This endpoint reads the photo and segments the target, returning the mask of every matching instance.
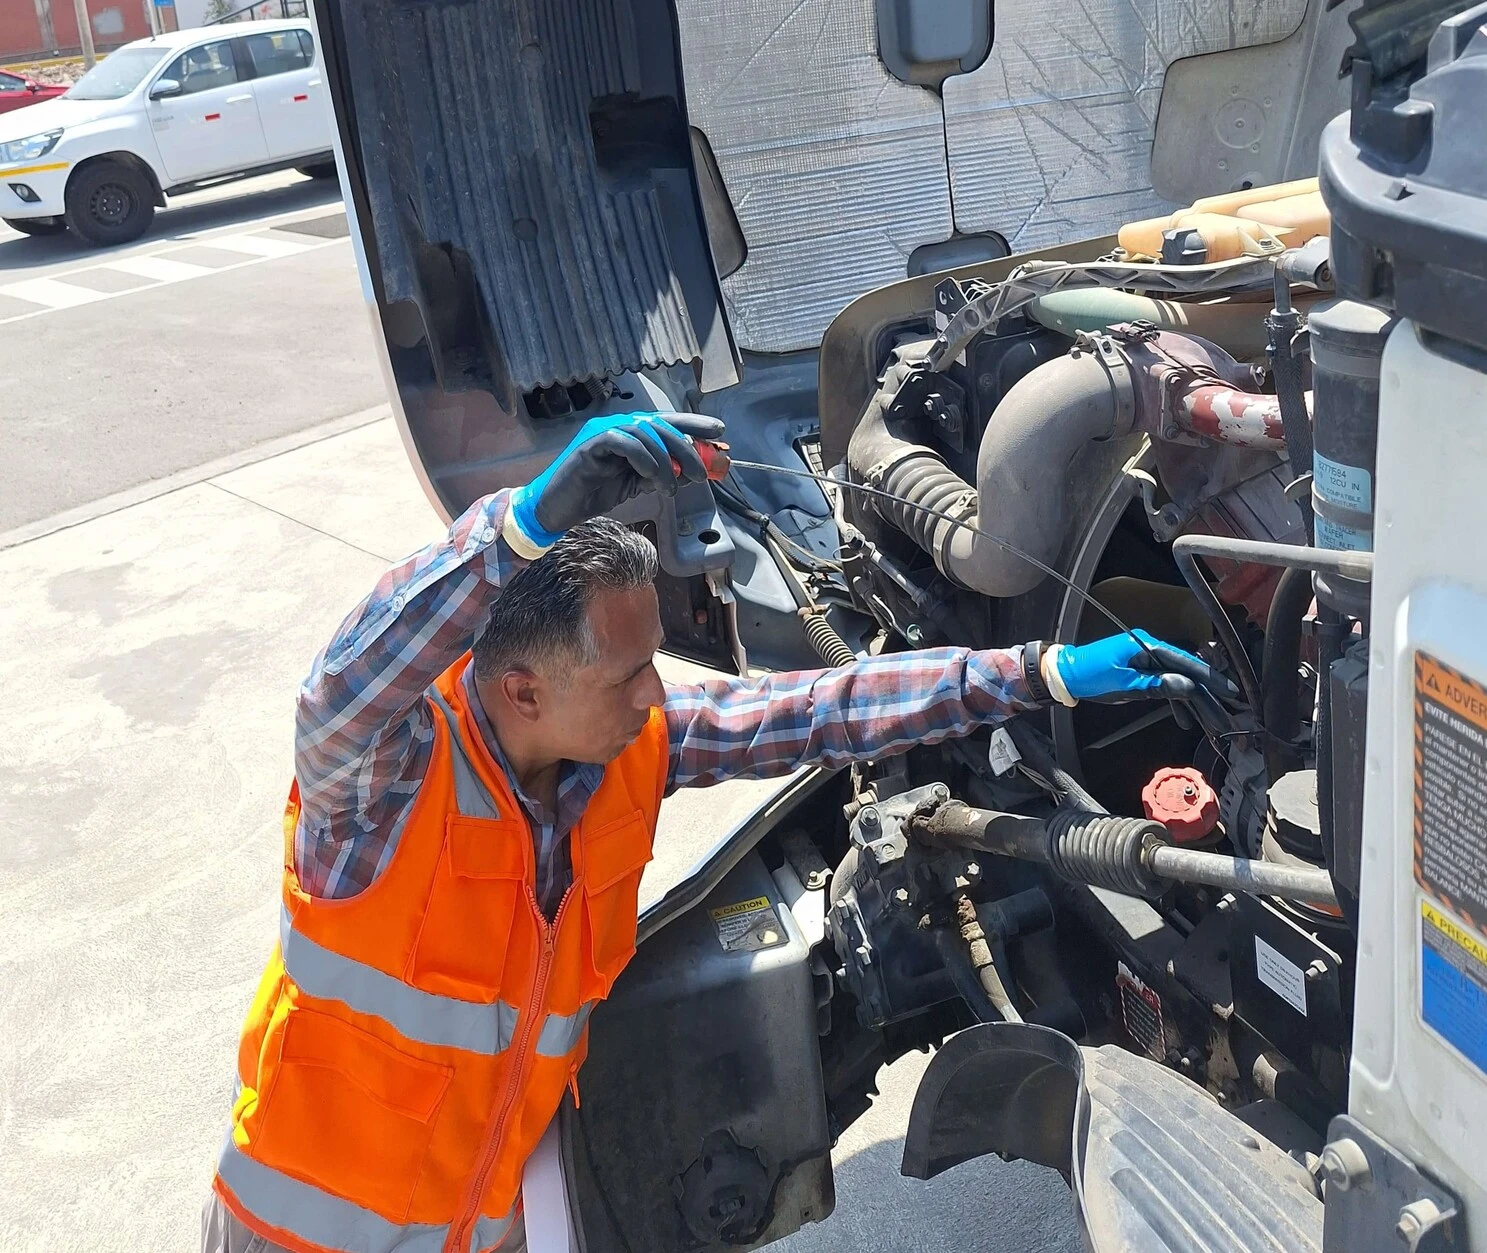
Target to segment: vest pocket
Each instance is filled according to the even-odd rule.
[[[489,1002],[501,988],[507,950],[516,910],[526,908],[521,896],[526,854],[523,842],[531,839],[524,824],[507,820],[484,820],[452,815],[447,818],[445,841],[409,966],[409,981],[422,989],[462,999]]]
[[[651,835],[642,813],[638,809],[631,814],[582,834],[584,897],[591,964],[595,975],[603,982],[605,996],[625,964],[635,952],[639,886],[643,869],[651,858]]]
[[[265,1164],[374,1211],[395,1222],[405,1222],[423,1166],[439,1107],[454,1073],[453,1068],[405,1054],[355,1026],[314,1010],[294,1007],[283,1021],[273,1070],[266,1074],[253,1155]]]

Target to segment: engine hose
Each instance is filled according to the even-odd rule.
[[[803,610],[801,616],[805,634],[812,646],[829,667],[840,667],[854,664],[858,659],[856,654],[822,614]]]
[[[1054,792],[1059,803],[1090,814],[1103,814],[1107,812],[1073,775],[1059,765],[1051,745],[1040,731],[1019,717],[1004,724],[1026,765],[1045,781]]]
[[[1173,559],[1188,586],[1209,617],[1248,705],[1258,718],[1263,703],[1260,684],[1249,656],[1229,615],[1197,564],[1198,545],[1203,537],[1178,536],[1172,547]]]
[[[1047,863],[1064,878],[1136,896],[1157,897],[1163,890],[1163,883],[1146,867],[1145,856],[1149,843],[1165,841],[1167,835],[1161,824],[1147,819],[1091,813],[1060,808],[1047,821]]]
[[[1302,755],[1292,746],[1300,733],[1300,658],[1303,620],[1313,598],[1311,571],[1294,567],[1285,570],[1275,591],[1267,618],[1261,674],[1263,708],[1261,720],[1266,730],[1265,754],[1271,782],[1302,765]]]

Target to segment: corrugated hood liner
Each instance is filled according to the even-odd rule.
[[[699,358],[698,340],[671,259],[654,188],[616,189],[598,172],[589,137],[590,100],[639,90],[634,29],[617,21],[608,0],[578,0],[559,6],[513,0],[480,0],[454,5],[355,0],[345,5],[345,23],[387,302],[418,298],[410,243],[449,244],[467,253],[512,386],[520,390]]]

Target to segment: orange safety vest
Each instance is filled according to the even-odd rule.
[[[537,908],[533,839],[507,779],[485,747],[465,698],[462,657],[427,692],[436,736],[427,772],[386,866],[370,887],[348,900],[315,899],[303,892],[293,867],[293,835],[299,815],[298,790],[292,787],[284,823],[286,844],[280,938],[247,1017],[238,1054],[239,1091],[213,1185],[224,1203],[249,1229],[297,1253],[477,1253],[499,1246],[515,1221],[524,1164],[542,1136],[587,1053],[587,1018],[635,951],[639,877],[649,858],[668,767],[667,731],[658,708],[639,738],[612,761],[571,838],[573,880],[551,925]]]

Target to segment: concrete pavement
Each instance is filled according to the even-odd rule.
[[[282,435],[381,404],[385,398],[349,239],[305,232],[342,217],[337,186],[287,173],[184,196],[158,215],[156,227],[142,240],[119,249],[87,250],[67,237],[27,238],[0,227],[0,448],[0,532]]]
[[[9,611],[0,618],[0,685],[6,693],[0,798],[0,1154],[0,1249],[54,1253],[190,1249],[228,1102],[236,1031],[275,932],[281,808],[289,776],[292,693],[316,649],[387,564],[443,529],[416,489],[390,420],[381,419],[0,552],[0,581],[9,591]],[[840,1249],[1064,1253],[1075,1248],[1063,1183],[1047,1172],[993,1161],[967,1164],[926,1186],[897,1176],[898,1142],[923,1058],[916,1055],[883,1072],[883,1096],[838,1146],[838,1214],[778,1246],[791,1253]],[[645,893],[651,898],[768,791],[769,784],[737,783],[668,800]]]

